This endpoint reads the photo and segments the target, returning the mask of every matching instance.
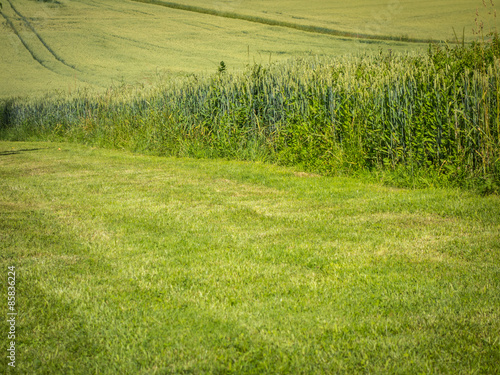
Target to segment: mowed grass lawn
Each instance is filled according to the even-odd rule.
[[[347,178],[327,178],[257,163],[153,157],[68,144],[0,142],[0,252],[2,279],[3,316],[7,316],[6,285],[8,266],[15,266],[17,300],[16,374],[132,374],[209,373],[264,374],[385,373],[414,374],[491,374],[500,373],[500,197],[480,197],[460,190],[408,190],[391,188]],[[2,343],[7,341],[8,322],[1,319]],[[0,357],[1,372],[9,372],[6,355]]]

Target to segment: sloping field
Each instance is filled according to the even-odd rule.
[[[450,38],[452,23],[460,33],[464,26],[470,28],[476,6],[470,2],[457,2],[452,6],[445,0],[432,4],[413,5],[394,1],[384,3],[363,1],[352,5],[337,1],[324,3],[316,0],[311,2],[281,1],[265,3],[256,1],[209,2],[187,1],[175,3],[173,8],[131,1],[107,0],[53,0],[49,1],[17,0],[3,0],[0,46],[3,53],[0,59],[0,97],[43,93],[52,88],[69,92],[80,87],[108,87],[113,83],[151,83],[164,74],[185,74],[216,71],[220,61],[224,61],[229,69],[242,69],[248,64],[258,63],[265,64],[299,55],[337,55],[349,53],[377,52],[381,49],[404,50],[425,48],[426,44],[381,40],[367,40],[342,37],[301,30],[306,26],[350,33],[360,33],[377,37],[406,37],[443,39]],[[174,8],[176,3],[201,7],[219,12],[237,14],[250,18],[255,17],[274,21],[274,25]],[[278,26],[280,22],[303,27],[299,29]]]
[[[338,55],[350,53],[368,53],[389,49],[395,51],[424,49],[428,44],[406,43],[385,39],[420,40],[454,40],[456,31],[458,38],[472,39],[474,30],[482,22],[485,33],[498,25],[493,5],[474,0],[453,1],[449,0],[414,2],[399,0],[376,1],[362,0],[355,2],[314,0],[310,1],[227,1],[205,2],[197,0],[181,0],[174,2],[157,1],[155,5],[136,1],[105,0],[101,1],[85,0],[5,0],[1,9],[0,60],[0,97],[42,93],[55,89],[70,92],[80,87],[105,88],[114,83],[154,83],[159,75],[214,72],[220,61],[224,61],[229,69],[241,69],[248,64],[258,63],[265,64],[299,55]],[[360,36],[367,36],[374,39],[356,39]]]
[[[159,1],[159,3],[179,4],[206,8],[229,14],[237,14],[269,19],[303,25],[310,25],[340,31],[383,37],[400,37],[420,39],[449,40],[455,40],[454,28],[461,39],[464,28],[466,40],[471,40],[473,36],[472,29],[477,27],[475,20],[477,10],[478,22],[483,21],[484,27],[487,32],[500,25],[494,15],[494,7],[490,1],[484,2],[480,0],[425,0],[421,1],[401,0],[359,0],[353,1],[327,0],[280,0],[276,1],[256,0],[221,0],[217,1],[189,0]]]

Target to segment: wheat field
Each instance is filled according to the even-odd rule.
[[[417,38],[440,40],[454,39],[453,28],[461,38],[463,29],[467,40],[472,36],[476,9],[480,11],[480,17],[487,30],[497,19],[486,14],[493,9],[488,3],[485,7],[480,1],[447,1],[410,3],[406,1],[388,0],[383,3],[365,0],[351,4],[339,1],[278,1],[267,3],[260,1],[221,1],[207,2],[182,0],[174,4],[201,7],[217,12],[220,16],[133,1],[105,0],[99,2],[90,0],[5,0],[1,9],[2,21],[0,37],[0,97],[39,95],[55,90],[69,93],[83,87],[106,88],[115,83],[140,84],[147,85],[156,81],[158,76],[212,73],[223,60],[229,70],[242,71],[247,65],[272,63],[303,55],[336,56],[348,54],[376,53],[381,50],[405,51],[426,49],[427,43],[406,43],[404,39]],[[342,37],[280,26],[281,24],[318,28],[337,32],[403,39],[399,41]],[[264,24],[258,20],[271,20],[275,25]],[[241,16],[247,19],[234,19]]]
[[[355,33],[383,36],[404,36],[410,38],[421,38],[443,40],[454,40],[454,28],[461,38],[464,27],[468,41],[472,38],[472,29],[476,27],[475,20],[477,10],[479,16],[478,21],[482,20],[485,28],[494,28],[496,20],[492,20],[488,13],[494,11],[494,7],[489,3],[473,0],[440,0],[436,1],[426,0],[421,1],[395,0],[376,1],[372,0],[358,0],[349,2],[336,0],[312,0],[308,1],[298,0],[275,1],[271,2],[263,0],[221,0],[213,2],[208,2],[201,0],[178,0],[177,3],[215,9],[224,12],[242,14],[273,19],[305,25],[312,25]]]

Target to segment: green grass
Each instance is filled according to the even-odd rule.
[[[348,178],[328,178],[258,163],[145,156],[62,143],[0,143],[0,259],[5,278],[8,266],[17,266],[18,330],[16,373],[47,374],[290,373],[496,374],[500,360],[500,200],[498,196],[481,197],[459,190],[431,189],[409,190],[384,187]],[[0,368],[7,369],[6,356],[1,356]],[[7,332],[6,321],[1,322],[2,332]]]

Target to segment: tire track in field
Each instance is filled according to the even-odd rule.
[[[171,48],[166,47],[151,43],[142,41],[127,37],[107,32],[102,32],[99,34],[108,36],[111,38],[113,38],[127,41],[128,42],[135,45],[139,48],[148,50],[147,46],[148,47],[151,47],[157,49],[161,49],[169,51],[171,51]]]
[[[53,55],[55,59],[59,61],[65,65],[71,68],[76,70],[76,68],[72,65],[70,65],[64,61],[61,57],[56,54],[52,49],[43,39],[34,28],[31,24],[13,5],[10,0],[7,0],[14,11],[23,21],[28,27],[36,36],[46,49]]]
[[[0,13],[6,21],[7,23],[21,42],[25,48],[30,54],[34,60],[45,68],[52,71],[49,67],[45,65],[43,61],[38,58],[31,50],[27,44],[21,36],[7,15],[0,10]]]
[[[30,23],[14,6],[10,0],[7,0],[10,6],[13,10],[20,18],[24,23],[33,33],[49,53],[58,61],[68,67],[74,70],[77,70],[75,66],[69,64],[63,59],[55,53],[52,49],[43,39]],[[26,47],[26,43],[23,43],[25,46]],[[29,52],[33,55],[32,51]],[[12,23],[10,27],[13,27]]]
[[[149,16],[155,15],[154,14],[137,10],[129,10],[117,9],[116,7],[112,7],[108,5],[104,5],[102,2],[98,2],[93,0],[72,0],[86,5],[92,7],[99,9],[104,9],[118,13],[131,14],[131,15],[142,14]]]
[[[0,13],[6,21],[7,24],[12,30],[26,50],[30,54],[34,61],[44,68],[51,72],[60,76],[73,77],[81,82],[93,85],[99,85],[98,83],[90,81],[80,76],[76,77],[76,72],[83,73],[82,71],[58,60],[47,48],[45,42],[44,44],[40,38],[32,34],[37,34],[32,27],[29,27],[30,33],[24,36],[18,24],[16,28],[15,22],[21,24],[22,19],[18,19],[20,13],[17,11],[15,16],[6,14],[4,5],[4,9],[0,9]],[[9,0],[3,5],[9,4],[13,10],[10,0]],[[30,43],[29,39],[33,39]]]
[[[437,40],[429,39],[423,39],[403,37],[386,36],[380,35],[381,36],[366,34],[349,32],[345,31],[310,25],[305,25],[284,21],[280,21],[273,19],[247,15],[231,12],[221,11],[213,9],[194,6],[159,0],[130,0],[136,2],[161,6],[174,9],[187,11],[227,18],[247,21],[265,25],[283,27],[313,33],[330,35],[336,37],[342,37],[352,39],[360,39],[382,41],[395,41],[409,43],[433,43]]]

